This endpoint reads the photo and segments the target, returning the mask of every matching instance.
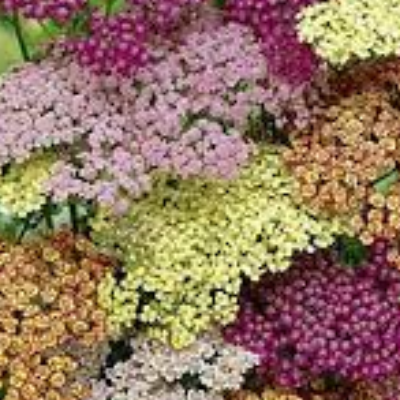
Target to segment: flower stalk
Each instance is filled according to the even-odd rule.
[[[14,12],[13,19],[13,24],[16,37],[20,50],[24,60],[26,61],[30,61],[30,56],[27,43],[26,42],[23,31],[20,18],[18,12]]]

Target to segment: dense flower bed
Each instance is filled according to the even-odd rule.
[[[399,0],[0,0],[0,19],[12,29],[24,60],[0,77],[0,400],[400,400],[400,67]]]

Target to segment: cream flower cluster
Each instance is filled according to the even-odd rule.
[[[331,64],[341,66],[352,60],[361,60],[392,55],[398,55],[400,51],[400,0],[330,0],[307,7],[300,12],[299,35],[302,40],[312,45],[317,53]]]
[[[26,217],[29,213],[40,210],[46,202],[46,197],[45,182],[49,179],[54,161],[54,157],[40,154],[32,158],[25,162],[18,164],[12,164],[8,171],[0,175],[0,209],[3,213],[13,215],[22,218]]]
[[[328,247],[343,227],[337,220],[326,221],[296,203],[294,183],[284,170],[278,152],[273,149],[263,149],[235,181],[215,181],[200,179],[181,181],[161,176],[150,195],[133,203],[129,212],[121,218],[97,217],[93,224],[96,239],[104,246],[117,253],[124,262],[125,276],[122,280],[111,275],[103,282],[100,292],[102,303],[109,312],[111,324],[118,330],[123,326],[130,325],[137,319],[150,327],[150,334],[179,348],[192,342],[200,332],[206,330],[213,324],[224,324],[234,319],[237,308],[237,297],[244,276],[256,281],[266,270],[276,272],[285,270],[290,266],[292,256],[298,251],[310,251],[317,247]]]

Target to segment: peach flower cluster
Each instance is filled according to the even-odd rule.
[[[398,164],[400,160],[400,111],[392,101],[391,95],[388,91],[375,89],[353,94],[328,107],[324,114],[301,135],[294,140],[293,147],[285,152],[285,160],[299,183],[301,195],[307,203],[318,209],[334,215],[342,215],[347,217],[352,229],[369,245],[376,236],[394,239],[398,234],[398,227],[400,223],[400,203],[398,173]]]
[[[98,254],[84,238],[75,238],[70,233],[61,233],[45,241],[31,244],[19,245],[2,244],[0,250],[0,368],[1,384],[6,391],[5,400],[74,400],[83,399],[88,396],[88,388],[78,379],[82,368],[90,366],[76,355],[96,352],[99,345],[106,340],[107,332],[104,312],[98,307],[96,299],[97,284],[111,265],[108,259]]]

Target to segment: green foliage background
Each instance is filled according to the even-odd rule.
[[[7,24],[6,22],[0,19],[0,74],[6,70],[12,65],[19,62],[21,58],[20,52],[12,30]]]

